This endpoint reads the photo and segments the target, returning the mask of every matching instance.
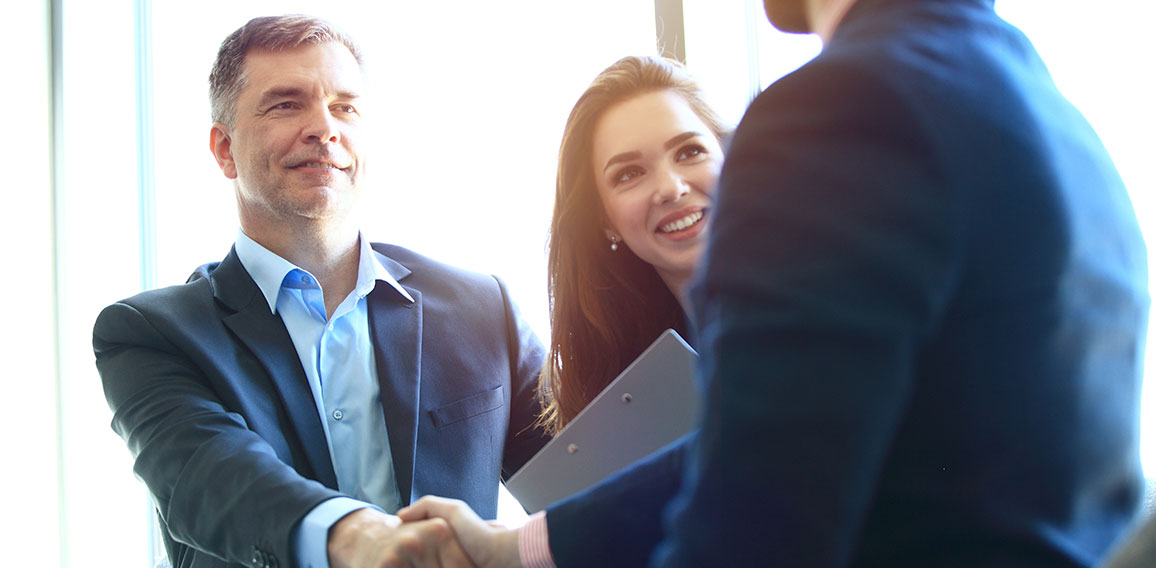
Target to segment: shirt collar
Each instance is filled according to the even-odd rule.
[[[359,233],[359,244],[360,248],[358,280],[355,289],[360,297],[364,297],[373,290],[376,281],[386,282],[407,300],[412,303],[416,301],[412,297],[390,272],[386,269],[378,255],[372,248],[365,236]]]
[[[271,312],[276,313],[277,299],[286,275],[295,270],[308,273],[304,270],[265,248],[245,234],[242,230],[238,230],[235,248],[238,257],[244,267],[261,291],[270,307]],[[358,275],[354,290],[358,297],[364,297],[372,291],[377,281],[382,281],[388,284],[409,301],[414,302],[413,298],[385,268],[363,235],[359,234],[359,256]]]

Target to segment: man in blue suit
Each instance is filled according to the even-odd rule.
[[[444,521],[401,525],[390,513],[426,492],[456,496],[491,517],[496,512],[498,480],[519,468],[545,441],[532,425],[539,409],[533,387],[544,353],[497,278],[454,269],[398,247],[367,243],[353,218],[365,163],[360,143],[363,84],[360,53],[352,40],[324,22],[299,16],[254,19],[224,40],[210,80],[213,114],[211,149],[225,176],[234,180],[241,228],[234,248],[223,261],[200,268],[185,285],[147,292],[105,308],[94,326],[94,349],[115,429],[135,455],[135,470],[155,499],[170,563],[183,567],[264,566],[363,566],[467,562]]]
[[[1148,306],[1146,252],[1125,188],[1097,135],[1058,91],[1028,39],[996,15],[991,0],[765,0],[767,15],[780,30],[818,33],[826,44],[818,58],[771,86],[752,103],[735,134],[723,169],[708,251],[692,292],[706,391],[705,412],[680,482],[670,482],[670,452],[548,510],[544,521],[522,530],[523,542],[537,541],[527,531],[544,524],[558,566],[640,564],[662,537],[652,562],[661,566],[904,566],[969,567],[1092,566],[1127,528],[1139,505],[1142,487],[1138,445],[1138,398]],[[461,507],[430,500],[417,506],[413,518],[444,513],[475,558],[496,541],[469,531]],[[676,491],[664,530],[657,529],[657,510]],[[632,527],[615,519],[645,519]]]
[[[659,559],[666,566],[702,566],[725,558],[789,566],[1091,566],[1129,526],[1144,494],[1138,443],[1138,403],[1148,306],[1146,250],[1125,188],[1099,138],[1078,111],[1060,94],[1028,39],[994,13],[992,0],[766,0],[767,14],[780,29],[817,32],[825,41],[821,56],[758,96],[738,129],[724,170],[709,251],[693,295],[702,340],[708,403],[696,448]],[[732,521],[739,508],[759,513]]]

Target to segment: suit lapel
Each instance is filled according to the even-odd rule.
[[[416,289],[404,287],[415,301],[411,302],[387,284],[380,282],[368,296],[369,321],[384,415],[386,422],[394,469],[403,506],[411,503],[417,435],[419,399],[422,320],[422,296]],[[410,272],[391,259],[378,253],[378,258],[398,281]]]
[[[224,322],[250,350],[264,367],[292,423],[317,480],[330,488],[337,489],[337,482],[317,409],[298,355],[281,318],[272,313],[263,295],[244,268],[233,250],[210,275],[215,297],[236,312],[223,318]]]

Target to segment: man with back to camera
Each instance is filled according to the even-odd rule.
[[[1084,118],[1061,96],[1028,39],[994,13],[992,0],[764,0],[767,15],[779,30],[820,34],[825,48],[813,61],[769,87],[752,103],[734,136],[722,173],[708,250],[692,293],[706,390],[706,409],[652,564],[660,566],[827,566],[1045,567],[1094,566],[1134,519],[1142,493],[1138,435],[1138,399],[1148,307],[1146,252],[1126,191],[1105,149]],[[617,518],[656,518],[665,500],[630,498],[655,480],[667,453],[560,504],[516,535],[524,542],[547,542],[558,566],[615,565],[618,558],[645,559],[655,546],[654,528],[624,526]],[[401,514],[405,519],[444,516],[475,560],[510,558],[508,533],[481,525],[461,504],[427,498]]]
[[[360,51],[350,38],[323,21],[304,16],[254,18],[223,41],[210,78],[212,110],[211,149],[223,173],[234,182],[241,227],[234,248],[223,261],[199,268],[185,285],[147,292],[105,308],[94,326],[94,349],[116,432],[125,439],[136,460],[134,469],[155,499],[168,556],[173,566],[365,566],[468,563],[444,521],[402,524],[390,513],[424,493],[455,495],[491,517],[496,512],[498,479],[515,471],[545,443],[540,431],[532,429],[538,405],[533,389],[544,351],[496,278],[453,269],[399,247],[367,243],[352,215],[366,163],[358,138],[363,126],[364,86]]]

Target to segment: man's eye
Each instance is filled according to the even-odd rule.
[[[290,109],[294,107],[294,102],[283,102],[273,105],[269,110],[286,110]]]
[[[343,105],[338,105],[333,109],[338,112],[350,114],[358,114],[357,108],[352,105],[346,104],[341,104]]]

